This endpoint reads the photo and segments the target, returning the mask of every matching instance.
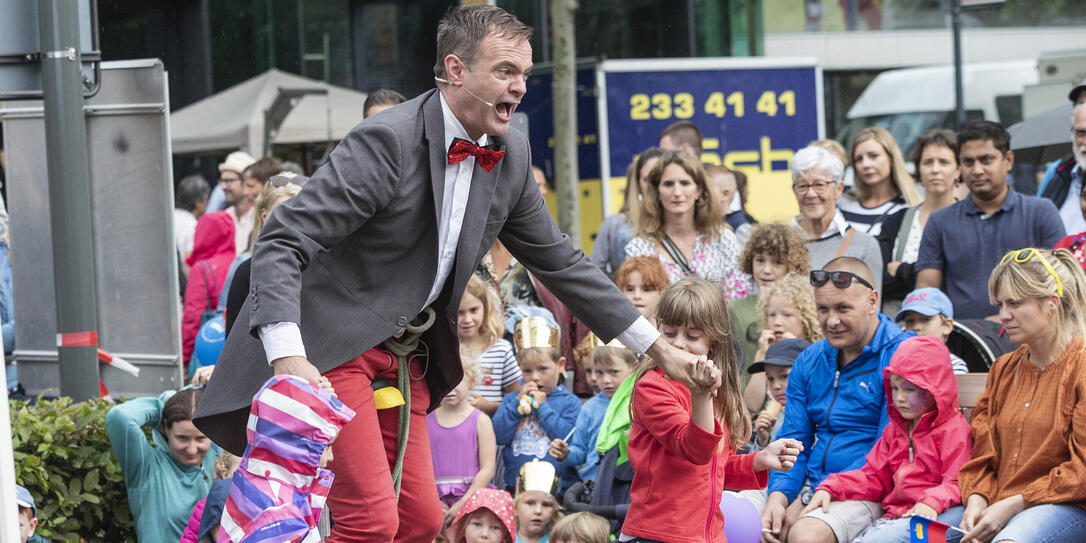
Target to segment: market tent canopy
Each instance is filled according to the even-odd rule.
[[[271,70],[176,111],[170,115],[173,154],[195,154],[227,152],[242,149],[255,156],[263,155],[265,114],[281,91],[306,90],[326,91],[326,94],[311,94],[303,96],[285,118],[273,140],[277,144],[299,144],[340,140],[363,119],[363,105],[367,95],[361,92],[332,85],[275,69]]]

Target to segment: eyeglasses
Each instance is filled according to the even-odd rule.
[[[845,271],[836,271],[812,270],[810,273],[810,281],[813,287],[821,287],[830,281],[834,286],[840,289],[844,289],[849,288],[854,280],[871,289],[875,290],[871,283],[855,274]]]
[[[800,195],[805,194],[808,190],[813,189],[816,194],[824,194],[833,183],[821,182],[814,182],[816,183],[804,184],[794,184],[793,189],[795,193]]]
[[[1035,256],[1050,275],[1055,279],[1057,286],[1057,294],[1061,297],[1063,296],[1062,281],[1054,269],[1044,256],[1040,252],[1033,248],[1026,248],[1008,252],[1001,260],[1001,265],[1011,259],[1018,263],[1025,263],[1031,260]]]
[[[225,183],[238,182],[242,181],[242,177],[220,177],[218,180],[219,183]]]
[[[269,180],[269,184],[276,188],[281,188],[291,184],[302,187],[309,181],[310,177],[298,175],[290,177],[280,174],[271,177]]]
[[[1074,138],[1086,138],[1086,128],[1080,128],[1074,127],[1070,129]]]

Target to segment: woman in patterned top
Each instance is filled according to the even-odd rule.
[[[649,174],[635,238],[631,239],[626,248],[626,258],[641,256],[657,256],[663,264],[672,284],[687,275],[694,275],[721,285],[728,301],[744,298],[752,292],[751,277],[739,270],[738,261],[740,247],[734,234],[723,221],[723,214],[716,199],[709,192],[703,167],[695,158],[681,151],[668,151],[661,156]]]

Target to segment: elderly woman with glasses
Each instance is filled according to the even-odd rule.
[[[966,507],[960,527],[969,533],[961,541],[1086,541],[1086,440],[1086,314],[1086,278],[1073,254],[1064,249],[1052,251],[1028,248],[1008,253],[993,271],[988,282],[989,297],[999,309],[998,317],[1012,342],[1022,345],[1016,350],[1001,357],[992,365],[986,387],[972,416],[973,458],[959,470],[959,483]]]
[[[843,194],[844,165],[834,154],[820,147],[809,146],[795,153],[790,166],[793,180],[792,187],[801,213],[793,219],[792,226],[797,229],[806,237],[811,269],[819,269],[832,259],[843,256],[849,256],[861,260],[872,270],[882,270],[883,265],[880,248],[876,239],[851,227],[836,206],[837,199]],[[882,291],[882,276],[879,272],[874,278],[873,284],[876,291]]]

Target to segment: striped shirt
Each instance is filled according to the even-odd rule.
[[[472,390],[477,393],[485,400],[493,402],[501,402],[505,394],[504,389],[508,386],[519,382],[522,377],[521,372],[515,356],[512,344],[504,339],[499,339],[484,352],[476,361],[479,367],[480,380]]]
[[[841,211],[849,225],[861,232],[877,237],[881,231],[883,221],[892,214],[908,207],[904,199],[898,196],[878,206],[870,208],[864,207],[855,197],[841,196],[836,203],[837,208]]]

